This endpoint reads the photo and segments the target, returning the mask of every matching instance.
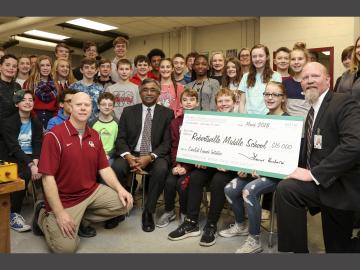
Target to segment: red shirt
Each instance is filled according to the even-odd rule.
[[[99,135],[95,130],[86,126],[82,139],[80,139],[78,132],[67,119],[65,122],[55,127],[50,131],[45,134],[42,147],[39,164],[39,171],[40,173],[54,176],[57,186],[61,202],[64,208],[68,208],[78,204],[90,196],[98,186],[96,180],[98,171],[109,166]],[[51,211],[46,199],[45,201],[47,211]]]
[[[140,85],[142,81],[140,77],[139,77],[137,73],[130,79],[130,83],[131,82],[137,85]],[[147,78],[151,78],[157,80],[158,80],[158,76],[157,78],[150,70],[147,74]]]

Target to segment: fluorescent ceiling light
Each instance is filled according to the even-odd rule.
[[[38,45],[52,47],[56,47],[57,44],[56,43],[44,41],[35,39],[29,38],[18,36],[14,36],[14,40],[15,39],[22,42],[35,44]]]
[[[52,33],[38,30],[29,30],[31,31],[27,31],[23,33],[34,36],[46,38],[56,40],[62,40],[70,38],[71,37],[69,37],[62,35]]]
[[[107,31],[116,29],[118,28],[110,25],[109,25],[81,18],[78,19],[67,21],[67,23],[79,26],[96,30],[101,31]]]

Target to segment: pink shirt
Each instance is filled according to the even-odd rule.
[[[174,112],[175,118],[179,117],[178,116],[183,114],[183,110],[181,106],[180,97],[181,94],[184,90],[184,86],[181,84],[177,83],[177,94],[173,85],[173,84],[168,85],[162,84],[161,87],[161,91],[160,95],[158,99],[158,104],[159,104],[172,109]]]

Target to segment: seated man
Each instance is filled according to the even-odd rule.
[[[353,223],[354,211],[360,211],[360,163],[359,159],[360,151],[360,107],[350,95],[334,93],[330,90],[330,77],[326,69],[321,63],[312,62],[305,65],[302,72],[301,86],[311,106],[305,123],[305,140],[299,167],[277,186],[276,201],[278,224],[278,249],[282,252],[308,253],[307,238],[307,209],[313,214],[321,210],[324,242],[326,252],[353,252],[357,250],[358,239],[351,239]]]
[[[157,200],[164,187],[166,178],[169,172],[171,140],[170,129],[170,123],[174,114],[172,110],[157,104],[157,100],[160,94],[160,85],[158,81],[149,78],[143,80],[139,87],[140,95],[142,102],[125,108],[121,116],[119,123],[118,135],[116,143],[116,158],[112,166],[118,177],[122,181],[126,180],[129,173],[137,171],[141,172],[143,169],[151,173],[149,181],[149,188],[148,195],[144,211],[142,215],[142,229],[147,232],[153,231],[155,226],[152,214],[155,212]]]
[[[133,198],[121,185],[110,167],[98,133],[86,125],[92,110],[90,95],[80,92],[74,95],[71,102],[72,112],[69,120],[55,127],[45,134],[39,164],[39,171],[44,175],[42,180],[45,196],[45,209],[42,201],[37,201],[33,223],[33,232],[38,235],[44,234],[48,245],[54,253],[67,253],[76,251],[80,241],[77,235],[81,222],[86,229],[89,222],[101,222],[125,213],[132,207]],[[107,185],[98,184],[96,180],[98,172]]]

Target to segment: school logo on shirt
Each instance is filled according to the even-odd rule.
[[[88,142],[90,146],[90,147],[95,148],[95,146],[93,142],[94,141],[90,141]]]

